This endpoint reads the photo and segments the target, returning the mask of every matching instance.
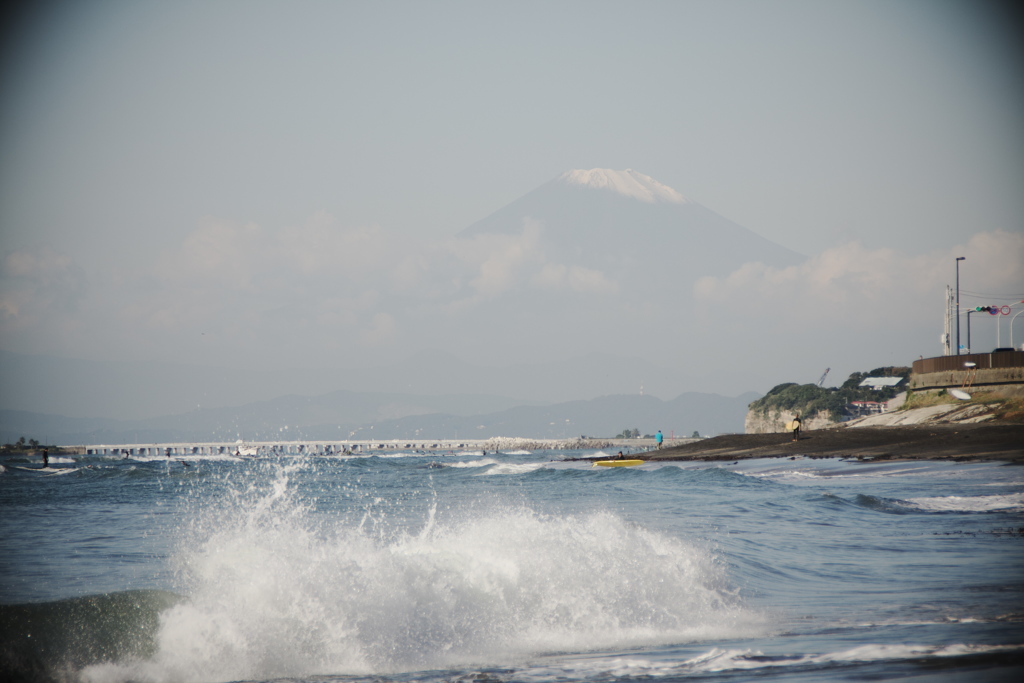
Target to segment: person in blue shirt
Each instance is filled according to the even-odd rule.
[[[658,430],[655,436],[657,448],[660,449],[662,448],[663,440],[663,435],[661,430]]]

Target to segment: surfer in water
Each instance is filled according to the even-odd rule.
[[[48,458],[48,449],[44,448],[42,452],[43,467],[44,469],[49,467]]]

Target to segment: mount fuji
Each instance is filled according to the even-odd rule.
[[[802,262],[804,257],[745,228],[699,204],[647,175],[631,170],[597,169],[568,171],[461,231],[460,237],[494,234],[515,235],[530,223],[541,227],[541,242],[548,257],[569,264],[598,269],[616,279],[640,277],[655,285],[693,281],[704,275],[724,276],[747,262],[760,262],[772,267],[787,267]],[[657,274],[660,269],[671,270],[671,278]]]

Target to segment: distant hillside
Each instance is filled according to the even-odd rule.
[[[341,388],[367,398],[370,406],[377,405],[373,395],[389,394],[417,408],[416,412],[442,412],[462,415],[497,411],[517,405],[536,405],[636,392],[644,386],[649,394],[672,397],[692,388],[712,386],[707,391],[734,393],[767,383],[750,373],[733,373],[723,368],[706,368],[697,374],[680,373],[644,359],[590,351],[556,361],[488,366],[469,363],[446,351],[426,350],[386,366],[368,366],[350,369],[270,367],[254,371],[174,364],[109,361],[100,362],[12,353],[0,350],[0,410],[79,417],[140,420],[224,409],[271,404],[283,396],[296,395],[319,397],[331,395]],[[347,413],[347,406],[338,406],[336,412]],[[721,387],[739,387],[732,392]]]
[[[626,429],[638,428],[641,433],[652,434],[660,429],[667,435],[689,436],[696,430],[702,435],[742,432],[747,405],[760,395],[753,392],[736,397],[690,392],[668,402],[652,396],[630,395],[606,396],[591,400],[566,402],[548,406],[520,406],[499,412],[475,416],[421,415],[363,425],[356,438],[410,438],[418,436],[426,438],[487,438],[499,436],[520,436],[536,438],[567,438],[576,436],[611,437]],[[310,429],[311,433],[326,433],[329,427]]]
[[[459,415],[505,409],[523,402],[508,398],[484,395],[466,395],[426,396],[392,393],[337,391],[317,396],[285,396],[235,407],[199,409],[185,413],[135,420],[121,420],[97,418],[74,418],[23,411],[0,410],[0,441],[12,442],[22,435],[52,444],[117,443],[139,443],[177,441],[285,440],[295,438],[307,438],[307,429],[312,425],[324,425],[322,432],[330,425],[331,439],[358,429],[365,423],[413,415],[444,412]]]
[[[315,397],[289,396],[233,408],[220,408],[142,420],[70,418],[20,411],[0,410],[0,442],[12,442],[23,436],[54,445],[179,442],[184,441],[268,441],[421,438],[488,438],[492,436],[519,436],[537,438],[558,438],[576,436],[613,436],[625,429],[689,436],[695,430],[703,435],[742,431],[747,404],[759,395],[752,393],[732,398],[711,394],[687,393],[667,402],[652,396],[620,395],[548,405],[510,405],[510,399],[488,396],[455,396],[439,397],[349,392],[342,391]]]

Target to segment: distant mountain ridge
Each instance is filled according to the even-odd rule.
[[[734,397],[694,392],[688,392],[668,401],[645,395],[624,395],[606,396],[586,401],[571,401],[548,406],[521,406],[496,413],[463,417],[436,415],[413,416],[374,424],[372,430],[360,432],[378,438],[410,438],[419,434],[436,434],[438,438],[469,438],[476,439],[523,436],[544,439],[572,438],[577,436],[612,437],[626,429],[635,428],[650,435],[661,429],[667,436],[688,437],[695,431],[705,436],[726,433],[742,433],[748,404],[761,396],[754,392]]]
[[[742,431],[748,403],[760,396],[753,392],[736,397],[690,392],[669,401],[637,394],[607,396],[585,401],[572,401],[548,405],[518,405],[492,410],[494,406],[509,401],[493,396],[447,396],[437,397],[340,391],[317,397],[289,396],[233,408],[221,408],[140,420],[72,418],[9,410],[0,410],[0,441],[9,443],[23,436],[56,445],[143,443],[206,441],[266,441],[485,438],[496,436],[519,436],[531,438],[561,438],[584,435],[610,438],[624,429],[636,428],[648,434],[660,429],[665,433],[689,436],[695,430],[705,434]],[[479,411],[466,413],[467,400]]]
[[[491,367],[472,364],[444,351],[428,349],[388,366],[341,369],[286,367],[253,371],[172,364],[114,361],[100,362],[0,352],[0,410],[89,418],[119,418],[139,420],[267,402],[286,395],[323,396],[343,390],[359,393],[393,394],[426,397],[490,396],[482,408],[473,400],[463,407],[430,403],[432,410],[463,414],[468,411],[485,412],[523,404],[544,404],[641,391],[658,396],[675,396],[696,384],[721,386],[723,382],[743,388],[751,386],[749,376],[731,376],[727,369],[709,369],[715,380],[673,372],[646,360],[589,352],[568,359],[530,365],[519,364]]]

